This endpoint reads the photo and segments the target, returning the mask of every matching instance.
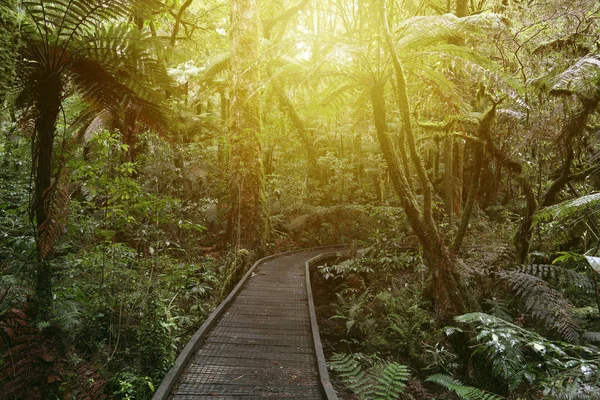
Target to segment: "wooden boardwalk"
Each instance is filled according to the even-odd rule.
[[[190,341],[155,393],[154,400],[231,399],[235,398],[250,399],[266,398],[279,399],[336,399],[327,374],[315,317],[309,278],[306,274],[308,261],[326,252],[333,252],[331,248],[271,256],[256,263],[228,297],[214,312]]]

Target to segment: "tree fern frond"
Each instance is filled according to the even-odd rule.
[[[63,158],[57,174],[52,184],[44,193],[44,206],[47,219],[40,224],[38,233],[39,239],[40,258],[43,260],[54,251],[55,245],[67,229],[70,198],[68,191],[69,175],[65,166],[65,160]]]
[[[127,86],[119,82],[114,76],[104,69],[102,64],[94,61],[82,59],[75,62],[71,65],[72,76],[73,82],[79,90],[79,91],[88,102],[95,105],[99,109],[106,109],[117,114],[126,108],[130,108],[138,113],[138,118],[151,127],[154,127],[159,130],[164,130],[168,127],[167,117],[160,106],[153,102],[144,99],[137,96],[135,92]]]
[[[484,34],[489,35],[490,31],[495,30],[501,30],[506,28],[499,14],[489,13],[482,13],[477,15],[461,18],[456,17],[454,14],[448,14],[433,16],[416,16],[402,21],[396,28],[398,40],[396,44],[399,53],[407,49],[413,49],[421,47],[430,46],[437,43],[446,43],[454,39],[462,40],[470,38],[474,38],[479,34]]]
[[[590,332],[585,332],[580,336],[581,340],[588,342],[596,342],[600,343],[600,332],[594,332],[588,331]]]
[[[522,265],[516,268],[514,271],[535,276],[551,283],[569,286],[585,290],[591,290],[595,287],[593,281],[587,276],[575,271],[555,265],[537,264],[532,264],[530,265]]]
[[[156,97],[156,92],[168,89],[172,86],[172,80],[163,64],[149,54],[147,43],[148,36],[126,24],[105,24],[97,28],[92,35],[82,37],[68,55],[76,61],[82,59],[98,62],[122,83],[133,90],[137,95],[147,98]]]
[[[407,19],[401,22],[394,30],[398,32],[395,36],[400,38],[396,43],[399,54],[408,49],[429,46],[437,43],[444,42],[454,39],[462,39],[469,33],[462,28],[458,18],[452,14],[445,14],[440,16],[418,16]]]
[[[547,328],[557,332],[565,339],[571,341],[577,340],[579,336],[579,329],[575,316],[568,310],[574,307],[564,298],[562,294],[550,286],[545,281],[538,277],[516,270],[504,271],[500,275],[508,284],[511,289],[523,302],[527,310],[537,319],[543,322]]]
[[[600,54],[589,54],[577,60],[577,62],[555,78],[551,87],[550,93],[559,95],[564,94],[568,95],[575,94],[590,100],[600,98]]]
[[[443,374],[435,374],[428,377],[425,381],[440,385],[453,392],[460,398],[464,400],[499,400],[503,397],[490,393],[486,392],[478,388],[464,385],[461,381],[452,378],[451,376]]]
[[[520,106],[524,108],[528,108],[520,93],[525,92],[521,85],[502,73],[500,68],[495,64],[468,47],[445,43],[441,43],[423,50],[409,53],[404,61],[408,69],[423,69],[418,66],[425,62],[429,65],[446,68],[450,68],[463,75],[468,76],[471,81],[479,81],[484,83],[484,84],[501,92],[513,100]]]
[[[531,383],[537,380],[542,387],[547,398],[577,398],[571,396],[583,394],[596,393],[600,391],[598,384],[596,371],[600,370],[600,358],[597,347],[589,345],[578,345],[557,341],[551,341],[534,332],[515,325],[501,319],[482,313],[472,313],[455,317],[456,322],[468,324],[475,327],[478,333],[476,337],[476,351],[485,354],[492,365],[492,375],[506,379],[509,384],[509,390],[516,388],[525,377]],[[507,359],[514,366],[509,375],[504,375],[495,367],[499,363],[506,363]],[[523,350],[527,350],[526,357]]]
[[[573,199],[565,201],[555,205],[544,208],[535,214],[534,219],[534,224],[538,224],[542,222],[547,222],[552,220],[565,221],[568,219],[573,219],[582,214],[596,213],[600,208],[600,193],[595,193],[586,195]]]

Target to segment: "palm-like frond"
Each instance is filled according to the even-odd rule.
[[[567,286],[577,288],[583,290],[593,290],[594,284],[592,280],[587,276],[576,271],[555,265],[537,264],[530,265],[523,265],[518,267],[513,271],[517,272],[532,275],[539,278],[554,284]]]
[[[550,92],[557,95],[564,94],[570,95],[576,94],[583,98],[590,100],[598,99],[600,96],[600,54],[589,54],[577,60],[577,62],[555,78],[552,84]]]
[[[534,223],[538,224],[542,222],[547,222],[553,220],[559,223],[566,223],[570,221],[578,220],[585,216],[589,216],[600,212],[600,193],[592,193],[594,194],[585,195],[574,199],[568,200],[552,206],[544,208],[537,213],[534,218]]]
[[[579,337],[579,329],[577,321],[570,311],[573,307],[564,297],[561,293],[556,290],[543,280],[535,276],[515,270],[502,272],[500,276],[507,281],[509,286],[512,290],[523,302],[527,310],[537,319],[541,321],[550,329],[557,332],[565,339],[571,341],[576,341]]]
[[[54,0],[50,1],[38,0],[23,0],[22,4],[30,18],[36,31],[42,39],[48,39],[52,37],[55,41],[45,40],[48,48],[55,47],[66,47],[71,40],[81,35],[92,32],[99,26],[111,20],[128,17],[135,8],[157,9],[163,6],[158,0],[90,0],[86,1],[74,0]]]
[[[461,399],[466,400],[499,400],[501,397],[491,393],[486,392],[478,388],[464,385],[461,381],[454,379],[450,376],[443,374],[435,374],[428,377],[425,381],[440,385],[453,392]]]
[[[446,43],[449,41],[457,40],[461,41],[475,38],[479,35],[484,34],[489,35],[490,31],[497,31],[505,28],[500,15],[491,13],[482,13],[477,15],[464,18],[459,18],[452,14],[448,14],[433,16],[419,16],[403,20],[395,29],[396,34],[399,38],[396,44],[399,54],[440,43]]]

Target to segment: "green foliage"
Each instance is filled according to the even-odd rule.
[[[428,304],[423,296],[424,284],[420,270],[422,266],[419,256],[411,253],[377,250],[373,250],[354,259],[318,266],[318,271],[334,293],[333,316],[329,319],[337,329],[345,331],[349,337],[360,342],[366,347],[370,349],[401,354],[420,361],[428,357],[423,350],[431,338],[430,328],[433,322],[433,316],[427,309]]]
[[[539,386],[545,395],[551,398],[586,396],[600,395],[600,383],[597,378],[600,365],[599,348],[589,345],[578,345],[549,340],[536,333],[495,317],[481,313],[472,313],[455,317],[456,322],[474,327],[476,335],[473,340],[475,345],[474,352],[483,354],[491,365],[492,376],[503,379],[509,391],[513,391],[525,382]]]
[[[466,400],[499,400],[503,398],[494,394],[488,393],[478,388],[464,385],[461,381],[454,379],[450,376],[442,374],[435,374],[428,377],[425,381],[440,385],[453,392],[461,399]]]
[[[158,385],[174,361],[174,350],[172,345],[171,328],[173,326],[166,314],[166,311],[158,298],[155,291],[151,290],[148,294],[145,302],[138,335],[138,348],[140,356],[140,373],[144,376],[148,376],[154,385]]]
[[[12,0],[8,0],[0,4],[0,105],[3,105],[6,95],[12,88],[12,82],[15,76],[15,70],[17,54],[19,49],[20,41],[20,36],[18,26],[18,18],[14,7],[16,2]]]
[[[587,100],[592,100],[600,98],[600,92],[598,88],[600,81],[600,54],[588,54],[580,59],[574,64],[555,78],[551,88],[551,93],[558,94],[565,94],[567,95],[576,94]]]
[[[549,330],[557,332],[565,339],[571,341],[576,341],[579,336],[579,327],[576,319],[569,310],[574,307],[560,292],[553,288],[546,282],[536,276],[516,270],[502,272],[500,276],[507,281],[509,286],[518,298],[522,300],[527,311],[531,313],[533,317],[543,322]],[[537,266],[530,268],[522,267],[523,270],[535,272],[533,273],[555,270],[550,268],[542,268]],[[566,276],[573,277],[570,273],[561,275]]]
[[[389,400],[396,399],[404,390],[410,374],[406,366],[393,362],[386,363],[381,361],[372,362],[363,355],[359,353],[351,354],[345,354],[335,353],[328,362],[328,367],[335,372],[337,377],[343,382],[346,387],[358,395],[360,399],[371,400]]]

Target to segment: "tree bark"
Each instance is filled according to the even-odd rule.
[[[45,198],[51,185],[52,171],[52,161],[55,132],[55,128],[59,113],[62,88],[61,80],[55,74],[41,79],[40,96],[37,103],[38,115],[35,121],[36,136],[34,146],[35,151],[33,160],[35,173],[34,188],[34,202],[33,206],[35,218],[35,223],[38,233],[40,227],[47,219],[45,204]],[[36,286],[34,294],[34,302],[36,306],[39,319],[45,321],[50,318],[52,306],[52,273],[49,260],[43,260],[39,251],[38,268],[36,279]]]
[[[473,164],[473,175],[471,179],[465,207],[462,214],[458,229],[453,242],[451,248],[454,253],[458,252],[462,244],[471,216],[475,201],[480,185],[480,179],[483,161],[483,144],[480,142],[474,142],[473,145],[475,152]],[[480,124],[478,132],[478,138],[484,141],[492,125],[492,123],[495,117],[497,104],[495,104],[486,114]]]
[[[456,5],[456,11],[455,15],[458,17],[463,17],[468,15],[468,0],[457,0]]]
[[[261,250],[268,236],[269,226],[266,207],[262,153],[259,135],[261,129],[259,49],[260,25],[258,0],[233,0],[231,4],[231,100],[229,133],[230,159],[230,174],[229,181],[230,207],[227,234],[229,241],[236,247]]]

